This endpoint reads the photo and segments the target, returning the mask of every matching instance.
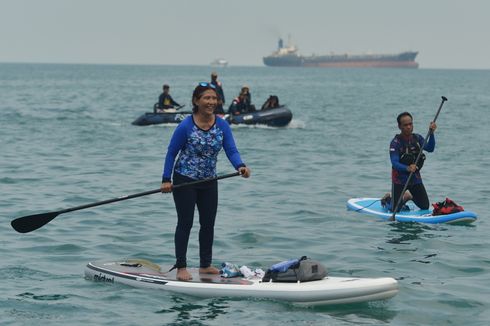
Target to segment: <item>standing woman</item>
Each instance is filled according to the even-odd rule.
[[[173,184],[176,185],[215,177],[218,154],[223,147],[231,164],[247,179],[250,175],[250,169],[244,164],[236,147],[231,130],[227,122],[214,114],[218,101],[218,94],[215,86],[210,83],[200,83],[195,89],[192,96],[193,114],[182,121],[177,127],[171,139],[165,158],[161,189],[165,193],[172,192],[172,170],[173,172]],[[187,270],[187,250],[189,237],[193,222],[195,206],[198,205],[200,229],[199,233],[200,273],[215,274],[219,273],[218,269],[212,266],[212,248],[214,236],[214,226],[218,201],[218,185],[216,180],[192,186],[183,187],[175,190],[173,194],[178,220],[174,238],[176,259],[177,276],[178,280],[189,280],[193,278]]]

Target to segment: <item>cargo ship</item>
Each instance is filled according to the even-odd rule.
[[[326,67],[349,68],[418,68],[418,63],[414,61],[418,52],[409,51],[396,54],[335,54],[303,56],[298,54],[298,48],[289,41],[287,46],[283,46],[283,40],[279,38],[278,49],[270,55],[263,58],[264,64],[268,66],[283,67]]]

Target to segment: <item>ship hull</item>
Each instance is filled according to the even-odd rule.
[[[268,56],[263,58],[264,65],[278,67],[314,67],[337,68],[418,68],[418,63],[414,61],[418,53],[419,52],[403,52],[403,53],[392,55],[336,55],[314,56],[287,55],[283,56],[277,55]]]
[[[351,61],[349,62],[327,62],[309,63],[305,63],[301,66],[306,67],[314,67],[337,68],[418,68],[418,63],[409,61],[405,62],[381,61]]]
[[[295,55],[287,55],[283,56],[272,56],[264,57],[263,60],[264,64],[268,66],[286,66],[290,67],[295,66],[302,66],[303,64],[303,58],[299,56]]]

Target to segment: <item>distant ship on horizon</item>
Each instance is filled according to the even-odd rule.
[[[228,65],[228,61],[222,58],[218,58],[214,60],[209,64],[213,67],[227,67]]]
[[[282,38],[278,40],[278,49],[270,55],[263,58],[264,64],[268,66],[289,67],[326,67],[349,68],[418,68],[419,64],[414,60],[418,52],[409,51],[396,54],[358,54],[354,55],[350,54],[337,54],[302,56],[298,54],[298,48],[289,41],[287,46],[284,46]]]

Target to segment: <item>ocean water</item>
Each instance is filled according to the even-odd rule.
[[[270,94],[275,94],[293,111],[293,122],[286,128],[252,127],[232,127],[238,148],[253,174],[250,179],[232,178],[220,181],[220,201],[215,234],[214,263],[228,261],[241,265],[266,267],[283,260],[306,255],[325,263],[331,276],[394,277],[399,281],[400,293],[390,300],[350,305],[304,308],[266,300],[204,299],[114,285],[100,284],[84,279],[83,270],[87,262],[100,259],[145,258],[165,266],[173,265],[173,234],[177,217],[171,196],[158,194],[64,214],[34,232],[19,235],[9,224],[14,217],[52,211],[159,188],[163,157],[175,126],[134,127],[130,123],[145,111],[150,111],[164,83],[170,83],[173,99],[189,108],[192,89],[200,81],[208,81],[210,67],[22,64],[0,64],[0,289],[0,325],[418,325],[489,325],[490,319],[489,289],[490,249],[488,214],[489,180],[490,71],[464,70],[326,69],[234,67],[218,70],[228,104],[244,83],[250,85],[253,101],[260,106]],[[448,98],[438,119],[436,152],[429,154],[422,173],[431,203],[449,197],[480,217],[473,225],[461,226],[390,223],[346,210],[346,200],[352,197],[380,197],[390,189],[389,141],[397,133],[396,114],[406,110],[414,114],[415,131],[424,135],[440,104],[442,94]],[[197,222],[189,241],[189,265],[198,265]],[[223,153],[217,166],[221,174],[234,172]]]

